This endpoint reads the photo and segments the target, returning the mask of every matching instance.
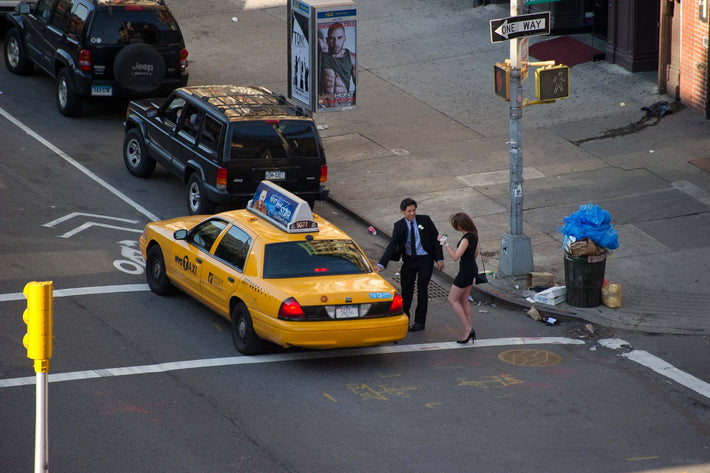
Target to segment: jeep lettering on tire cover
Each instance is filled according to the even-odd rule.
[[[166,70],[165,61],[159,52],[150,45],[141,43],[129,45],[121,50],[115,59],[113,67],[115,78],[119,85],[121,87],[129,92],[141,94],[149,93],[157,89],[165,75]]]

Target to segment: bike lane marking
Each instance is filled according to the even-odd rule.
[[[2,108],[0,106],[0,114],[27,134],[61,158],[70,164],[104,188],[145,216],[153,222],[160,219],[148,210],[98,176],[67,154],[31,129]]]

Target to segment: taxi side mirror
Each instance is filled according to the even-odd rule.
[[[173,238],[176,240],[183,240],[187,239],[188,231],[184,229],[179,229],[181,230],[176,230],[173,234]]]

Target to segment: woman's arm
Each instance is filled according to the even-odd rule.
[[[446,251],[453,260],[454,261],[458,261],[466,250],[469,244],[468,239],[462,239],[457,248],[456,251],[452,250],[448,243],[449,242],[444,243],[444,247]]]

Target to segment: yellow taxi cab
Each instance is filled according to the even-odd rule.
[[[229,211],[210,216],[198,215],[153,222],[146,226],[140,239],[140,248],[146,263],[147,282],[154,293],[167,296],[175,286],[231,321],[234,345],[242,354],[258,354],[262,349],[264,340],[286,347],[294,346],[318,349],[370,346],[399,341],[407,335],[408,319],[403,312],[402,299],[394,287],[374,271],[364,253],[348,235],[312,211],[306,202],[269,181],[262,181],[246,209]]]

